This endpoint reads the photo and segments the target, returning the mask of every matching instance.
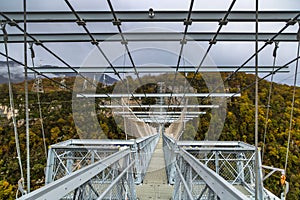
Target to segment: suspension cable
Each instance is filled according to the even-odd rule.
[[[259,78],[259,82],[266,79],[268,77],[272,75],[272,74],[276,74],[276,73],[282,69],[286,68],[287,67],[293,63],[299,60],[300,58],[300,56],[297,57],[291,60],[285,64],[273,71],[275,72],[272,73],[272,72],[268,74],[261,78]],[[251,83],[245,87],[240,89],[240,90],[233,94],[233,96],[234,96],[241,93],[247,89],[248,89],[254,85],[255,85],[255,82],[253,82]]]
[[[41,104],[39,91],[36,91],[37,95],[38,106],[40,121],[42,134],[44,149],[45,157],[47,161],[47,147],[45,137],[45,133],[44,129],[43,118]],[[35,68],[35,61],[34,63],[35,53],[33,47],[33,43],[30,44],[31,57],[32,67]],[[37,77],[35,72],[34,75],[34,79],[37,80]]]
[[[40,46],[53,56],[64,64],[78,75],[81,77],[96,88],[97,87],[95,84],[85,77],[78,71],[55,53],[47,47],[39,40],[30,34],[24,31],[15,21],[11,19],[3,13],[0,12],[0,15],[6,19],[11,26],[14,26],[22,32],[27,34],[26,35],[34,41],[35,45],[39,45]],[[101,50],[103,54],[103,55],[107,61],[108,59],[104,53],[99,46],[97,41],[92,41],[92,44],[96,44],[96,45],[100,52]],[[87,98],[84,94],[78,93],[77,94],[79,95]],[[104,94],[109,98],[110,98],[110,95],[107,93]],[[37,72],[37,71],[31,68],[31,70]],[[141,104],[136,100],[139,106]],[[110,66],[112,66],[112,65],[109,61]],[[25,67],[29,69],[29,67],[27,66]],[[68,86],[62,86],[65,88]],[[71,88],[69,89],[72,91],[73,91]],[[132,96],[134,95],[131,92]],[[136,99],[135,96],[134,99]],[[37,73],[40,74],[42,73]],[[121,81],[123,82],[122,79]],[[24,67],[24,64],[23,65]]]
[[[24,44],[23,42],[24,48],[24,68],[25,74],[24,72],[25,92],[25,118],[26,136],[26,154],[27,154],[26,158],[27,180],[27,192],[30,193],[30,178],[30,141],[29,122],[29,114],[28,95],[28,82],[27,63],[27,5],[26,0],[23,0],[23,10],[24,16],[23,14],[24,21],[23,26],[24,24]]]
[[[289,125],[288,138],[287,148],[285,162],[285,173],[286,173],[288,162],[289,152],[291,136],[291,133],[293,121],[293,116],[294,108],[295,98],[296,90],[297,80],[297,76],[298,70],[299,60],[296,61],[295,72],[293,88],[293,92],[291,108],[290,119]],[[299,24],[299,28],[297,36],[298,41],[299,39],[298,46],[297,55],[299,58],[300,54],[300,22]]]
[[[71,88],[51,78],[31,67],[27,66],[27,68],[36,74],[45,78],[52,82],[53,82],[70,91],[74,91]],[[5,53],[0,52],[0,55],[20,65],[24,67],[25,66],[24,63],[21,62],[9,56],[4,54]],[[80,96],[85,97],[84,94],[79,93],[78,95],[82,95]]]
[[[167,110],[168,112],[169,108],[170,104],[171,104],[171,100],[173,95],[174,86],[176,81],[179,68],[182,56],[183,56],[183,52],[184,46],[187,42],[186,40],[187,30],[188,32],[188,27],[192,24],[191,15],[193,9],[194,1],[195,0],[191,0],[190,3],[188,14],[187,18],[184,20],[185,30],[184,28],[183,38],[180,42],[181,45],[180,50],[178,57],[175,73],[175,75],[172,84],[171,93],[169,99]]]
[[[146,97],[146,93],[144,87],[143,87],[141,79],[138,72],[132,56],[129,49],[128,44],[128,42],[125,37],[122,31],[121,27],[121,23],[117,17],[116,13],[115,12],[112,4],[110,0],[107,0],[107,2],[108,4],[114,19],[113,24],[114,25],[116,25],[122,39],[121,44],[123,44],[125,47],[128,56],[132,66],[134,70],[134,72],[137,78],[145,97]],[[134,98],[137,103],[141,106],[141,104]],[[135,96],[131,93],[131,94],[133,97]],[[150,103],[149,106],[151,106]]]
[[[17,128],[17,124],[16,120],[15,111],[14,101],[12,87],[11,77],[10,66],[8,57],[6,57],[6,61],[8,76],[8,84],[9,94],[10,108],[12,116],[13,125],[15,140],[16,145],[17,155],[20,171],[21,179],[19,180],[24,180],[24,175],[22,165],[21,155],[20,151],[19,136]],[[1,29],[3,33],[4,38],[5,54],[6,55],[8,55],[8,43],[7,45],[8,39],[8,35],[6,29],[6,24],[1,24]],[[23,196],[24,193],[25,195],[25,191],[21,189],[20,190]],[[25,187],[24,186],[24,182],[23,181],[20,187],[21,188]],[[17,195],[19,190],[18,190],[16,195]]]
[[[266,133],[267,133],[268,123],[269,118],[270,104],[272,92],[273,87],[273,83],[274,73],[276,61],[277,55],[277,51],[279,47],[279,43],[277,42],[273,43],[275,44],[273,52],[273,65],[271,78],[270,83],[268,98],[267,103],[266,117],[264,130],[263,141],[262,155],[262,159],[263,161],[265,151]]]
[[[210,51],[213,45],[217,43],[217,37],[219,34],[223,26],[226,26],[228,22],[228,17],[231,12],[234,5],[236,1],[237,0],[233,0],[230,5],[224,17],[219,22],[219,26],[216,33],[215,34],[211,40],[210,39],[209,45],[197,68],[190,82],[192,85],[198,73],[202,66]],[[203,100],[211,96],[210,94],[214,92],[217,88],[210,92],[207,97],[204,97],[201,101],[202,104],[203,102]],[[184,97],[186,92],[187,91],[184,91]],[[219,88],[222,85],[218,85]],[[181,100],[179,103],[180,106],[181,102]]]
[[[259,25],[258,20],[259,0],[256,0],[255,3],[255,7],[256,15],[255,13],[256,18],[255,23],[255,125],[254,129],[255,135],[254,141],[255,145],[255,190],[255,200],[258,200],[263,198],[261,192],[259,191],[262,191],[262,188],[260,188],[259,169],[259,164],[260,166],[259,160],[258,141],[258,105],[259,99],[258,90],[259,86],[258,67],[259,58],[258,55],[258,31]]]
[[[113,65],[109,59],[101,48],[98,41],[97,41],[89,30],[86,25],[86,23],[79,15],[73,7],[69,1],[70,0],[65,0],[65,2],[75,16],[77,20],[76,23],[80,26],[82,26],[86,33],[91,39],[91,44],[96,46],[97,49],[109,65],[113,70],[115,75],[119,78],[123,85],[126,87],[126,85],[120,75],[120,74]],[[121,31],[121,35],[123,39],[121,43],[126,45],[124,46],[128,48],[124,38],[123,34]],[[132,98],[136,101],[139,106],[140,104],[131,92],[130,95],[131,93]],[[130,55],[131,61],[133,61],[131,57]],[[135,68],[135,64],[134,67],[135,71],[136,69]],[[107,93],[108,97],[110,96]],[[137,75],[137,71],[134,72],[136,72]],[[120,30],[120,27],[119,28]],[[140,79],[139,80],[140,82]]]
[[[55,53],[47,47],[39,40],[37,39],[26,31],[27,38],[28,37],[34,41],[35,45],[41,46],[41,47],[57,59],[65,65],[75,73],[82,78],[92,85],[96,88],[97,86],[91,81],[84,76],[78,71]],[[11,26],[14,26],[22,32],[23,32],[24,34],[25,30],[18,25],[15,21],[11,19],[3,13],[0,12],[0,15],[6,19]],[[109,95],[108,97],[110,97]]]
[[[247,63],[251,61],[254,57],[255,59],[256,54],[258,54],[267,46],[273,42],[274,42],[277,37],[285,30],[290,26],[294,25],[297,21],[297,20],[300,16],[300,14],[297,14],[296,16],[292,18],[288,21],[286,23],[284,27],[279,30],[276,34],[265,42],[263,46],[260,47],[257,52],[255,52],[241,65],[232,73],[228,75],[222,83],[222,84],[229,81],[230,80],[231,80],[234,75],[238,73],[241,69],[245,67]],[[216,91],[221,85],[221,84],[218,84],[210,93],[210,94]],[[209,94],[208,96],[203,98],[201,102],[201,103],[210,96]]]
[[[228,19],[227,19],[236,1],[237,0],[233,0],[230,6],[223,19],[220,20],[218,29],[214,36],[209,43],[209,46],[202,59],[196,70],[195,74],[194,74],[192,79],[191,82],[192,83],[196,77],[196,75],[199,71],[203,64],[205,60],[208,55],[208,54],[212,47],[212,45],[216,44],[216,39],[220,32],[223,26],[227,25],[228,21]]]

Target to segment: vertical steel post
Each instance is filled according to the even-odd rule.
[[[24,21],[24,68],[25,92],[25,110],[26,128],[26,140],[27,158],[27,192],[30,193],[30,146],[29,119],[29,114],[28,95],[28,81],[27,62],[27,20],[26,16],[27,12],[26,0],[23,0]]]
[[[53,171],[54,165],[54,156],[53,149],[50,147],[48,151],[48,156],[46,170],[45,179],[45,183],[46,185],[52,182],[53,180],[53,175],[54,169]]]
[[[256,18],[255,25],[255,78],[256,76],[255,81],[255,200],[261,200],[261,199],[258,192],[259,188],[258,189],[259,184],[258,173],[259,175],[258,169],[259,171],[258,160],[258,80],[259,82],[258,77],[258,4],[259,0],[256,0],[255,7],[256,15],[255,13]]]
[[[219,152],[217,151],[215,151],[215,163],[216,173],[219,174]]]
[[[241,153],[237,153],[237,159],[238,157],[237,165],[237,169],[239,176],[238,180],[240,180],[240,182],[244,182],[244,167],[243,158],[243,154]]]

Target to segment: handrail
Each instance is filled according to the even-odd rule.
[[[50,183],[47,185],[19,198],[19,200],[48,200],[59,199],[63,196],[66,195],[91,179],[108,167],[117,162],[121,159],[130,154],[130,149],[128,148],[121,151],[115,153],[109,156],[90,165],[78,170],[73,173],[55,181]]]

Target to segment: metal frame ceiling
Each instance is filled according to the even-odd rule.
[[[7,35],[3,32],[0,37],[7,39],[0,40],[0,43],[24,43],[24,36],[26,36],[26,42],[34,44],[42,48],[65,65],[61,67],[37,68],[26,66],[29,70],[33,71],[48,78],[47,73],[74,73],[80,76],[91,84],[95,84],[83,75],[85,73],[114,73],[121,81],[125,85],[120,74],[129,73],[134,73],[141,84],[139,74],[156,72],[160,73],[167,72],[175,72],[175,83],[177,73],[186,72],[195,72],[191,82],[193,82],[198,72],[232,72],[225,78],[224,82],[228,81],[238,72],[255,72],[255,66],[246,66],[250,61],[267,46],[275,42],[297,42],[297,33],[291,32],[284,32],[287,28],[296,24],[299,21],[300,11],[259,11],[257,17],[255,11],[234,11],[233,8],[236,0],[232,1],[227,10],[223,11],[205,11],[193,9],[194,4],[194,0],[190,1],[189,9],[186,11],[178,11],[174,10],[166,11],[154,11],[151,16],[149,11],[121,11],[115,10],[111,1],[107,0],[109,11],[77,11],[68,0],[64,0],[70,11],[42,11],[26,12],[26,22],[24,19],[24,12],[0,12],[0,21],[11,26],[10,30]],[[180,46],[180,50],[176,66],[140,66],[136,65],[129,48],[128,43],[135,42],[155,42],[153,41],[168,42],[177,42]],[[213,46],[220,42],[255,42],[257,41],[264,43],[256,53],[252,54],[241,66],[222,66],[216,67],[204,66],[203,63]],[[50,43],[90,43],[98,48],[101,57],[102,55],[107,62],[109,66],[95,67],[73,67],[46,45]],[[148,23],[182,23],[183,27],[183,31],[173,32],[128,32],[122,28],[122,23],[139,23],[143,24]],[[186,66],[182,67],[182,59],[184,47],[187,42],[208,42],[208,46],[205,54],[203,58],[199,60],[199,66]],[[254,32],[246,32],[242,30],[234,32],[222,31],[222,28],[233,23],[256,23],[256,16],[259,23],[267,23],[269,22],[281,24],[285,23],[279,31],[275,32]],[[101,47],[101,42],[120,42],[125,48],[130,61],[130,66],[116,66],[109,59]],[[33,24],[73,24],[84,29],[80,32],[76,31],[72,32],[63,30],[59,30],[53,33],[43,33],[25,30],[20,24],[25,22],[30,25]],[[206,22],[215,23],[219,26],[215,32],[199,31],[190,31],[189,28],[195,24],[208,23]],[[100,32],[96,30],[91,31],[91,27],[87,25],[94,23],[99,24],[110,24],[117,31],[111,32]],[[216,94],[217,89],[221,86],[217,85],[215,89],[208,94],[195,94],[191,96],[203,97],[205,99],[216,96],[222,96],[226,97],[239,96],[239,93],[231,94]],[[261,66],[258,72],[269,73],[264,78],[274,72],[273,66]],[[282,66],[275,66],[275,72],[289,72],[287,64]],[[150,97],[148,96],[163,97],[159,96],[143,92],[143,94],[130,94],[132,98],[139,97]],[[170,98],[179,95],[172,93],[163,95]],[[117,94],[105,94],[106,97],[111,97]],[[190,96],[185,92],[180,96],[185,97]],[[82,97],[88,97],[88,94],[78,94]],[[291,64],[299,58],[297,58],[287,63]],[[104,94],[97,94],[92,96],[103,96]],[[0,55],[5,56],[1,51]],[[173,105],[168,105],[169,109]],[[20,32],[12,31],[13,29]]]

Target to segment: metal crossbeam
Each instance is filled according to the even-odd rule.
[[[240,141],[178,141],[177,144],[179,146],[184,146],[195,147],[199,149],[205,149],[210,147],[213,148],[229,148],[234,149],[239,148],[243,150],[249,150],[254,151],[255,149],[255,147],[253,146]]]
[[[167,119],[173,120],[174,119],[178,119],[176,120],[180,119],[180,115],[173,115],[163,116],[165,115],[159,116],[160,115],[153,116],[137,115],[135,116],[141,119],[163,119],[167,121]],[[184,119],[190,119],[197,118],[200,116],[198,115],[187,115],[189,116],[185,116]],[[123,115],[121,116],[128,117],[130,119],[134,119],[133,117],[131,118],[130,115]]]
[[[154,11],[156,16],[150,19],[148,11],[115,11],[116,14],[121,22],[183,22],[186,17],[188,13],[187,11]],[[27,12],[27,23],[49,23],[68,22],[75,23],[75,18],[72,12],[68,11],[44,11],[42,12]],[[258,18],[259,22],[285,22],[292,18],[300,12],[298,11],[260,11]],[[223,18],[227,11],[200,11],[192,11],[191,16],[193,22],[219,22]],[[77,14],[86,22],[112,22],[112,17],[111,12],[103,11],[77,11]],[[232,11],[228,17],[229,22],[255,22],[255,11]],[[12,19],[19,23],[23,23],[23,12],[4,12],[4,14],[8,16]],[[1,22],[6,20],[0,16]]]
[[[153,41],[168,42],[181,42],[184,33],[170,32],[132,32],[130,33],[123,33],[124,37],[125,37],[127,42],[149,42]],[[82,33],[31,33],[30,35],[36,39],[43,43],[56,43],[79,42],[92,42],[88,34]],[[255,33],[237,32],[224,32],[218,34],[216,41],[227,42],[255,42]],[[116,32],[114,33],[92,33],[95,40],[99,42],[123,42],[121,35]],[[186,34],[186,39],[188,42],[195,41],[203,41],[208,42],[214,37],[215,33],[211,32],[190,32]],[[294,42],[298,41],[295,33],[282,33],[273,41],[286,42]],[[24,41],[23,34],[8,34],[8,43],[23,43]],[[258,33],[258,42],[266,42],[271,38],[277,33]],[[32,38],[28,38],[28,42],[34,42]],[[0,38],[3,38],[3,34],[0,34]],[[4,42],[3,40],[0,40],[0,44]]]
[[[156,104],[152,105],[127,105],[124,107],[135,108],[219,108],[219,105],[168,105],[159,105]],[[123,105],[99,105],[100,108],[122,108],[125,106]]]
[[[176,72],[176,66],[165,66],[136,66],[139,73],[157,73]],[[108,66],[104,66],[92,67],[82,66],[84,67],[74,67],[78,72],[83,73],[115,73],[114,69]],[[200,74],[202,72],[234,72],[239,68],[236,66],[202,66],[199,70]],[[34,69],[42,74],[49,73],[73,73],[75,72],[65,67],[50,67],[46,66],[44,67],[38,67]],[[119,73],[134,73],[134,69],[130,66],[114,66],[115,70]],[[178,68],[178,72],[195,72],[197,67],[193,66],[182,66]],[[259,73],[269,73],[273,71],[273,66],[259,66]],[[255,72],[255,66],[246,66],[239,70],[241,72]],[[289,67],[287,66],[278,71],[278,73],[284,73],[289,72]],[[275,70],[280,68],[282,66],[274,66]]]
[[[144,122],[149,123],[154,123],[163,124],[167,122],[168,123],[172,123],[178,121],[178,119],[173,119],[169,118],[171,119],[143,119]],[[187,118],[181,121],[185,121],[185,122],[193,119],[190,118]]]
[[[174,94],[168,93],[153,93],[137,94],[135,92],[132,96],[136,98],[149,97],[171,97],[172,94],[172,97],[214,97],[240,97],[241,95],[242,94],[232,93],[178,93]],[[81,97],[83,96],[86,98],[107,98],[108,96],[105,94],[83,94],[81,95],[77,95],[77,97]],[[109,94],[110,99],[111,98],[128,98],[128,94]]]
[[[112,112],[115,114],[130,114],[134,113],[132,114],[147,115],[152,114],[157,116],[162,115],[162,116],[167,115],[180,115],[184,112],[175,111],[161,111],[163,112],[157,111],[134,111],[130,112],[124,111],[125,112],[121,111],[116,111],[118,112]],[[206,112],[189,111],[187,111],[183,113],[187,115],[195,115],[206,114]]]

